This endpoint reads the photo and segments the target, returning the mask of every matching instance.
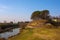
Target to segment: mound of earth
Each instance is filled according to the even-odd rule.
[[[27,28],[32,28],[43,27],[53,27],[53,25],[49,23],[45,23],[48,21],[46,20],[44,20],[40,19],[42,20],[37,20],[31,21],[31,22],[27,24]]]

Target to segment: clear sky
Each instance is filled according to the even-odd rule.
[[[60,0],[0,0],[0,22],[5,21],[3,20],[10,21],[15,21],[13,20],[18,21],[25,21],[30,20],[30,15],[31,17],[32,12],[39,10],[45,10],[45,9],[49,10],[51,15],[54,16],[59,16],[60,14]]]

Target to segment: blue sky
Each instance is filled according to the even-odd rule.
[[[40,10],[45,10],[46,9],[50,11],[50,15],[55,16],[59,16],[60,14],[60,0],[0,0],[0,22],[5,21],[3,20],[10,21],[15,21],[13,20],[18,21],[26,21],[30,20],[30,19],[32,12],[39,10],[42,11]]]

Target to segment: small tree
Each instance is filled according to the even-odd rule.
[[[11,24],[13,24],[12,20],[10,23]]]

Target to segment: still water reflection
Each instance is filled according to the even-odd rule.
[[[14,28],[16,29],[12,29],[12,30],[8,32],[0,33],[0,38],[3,38],[8,39],[8,37],[10,37],[16,35],[20,32],[20,28]]]

